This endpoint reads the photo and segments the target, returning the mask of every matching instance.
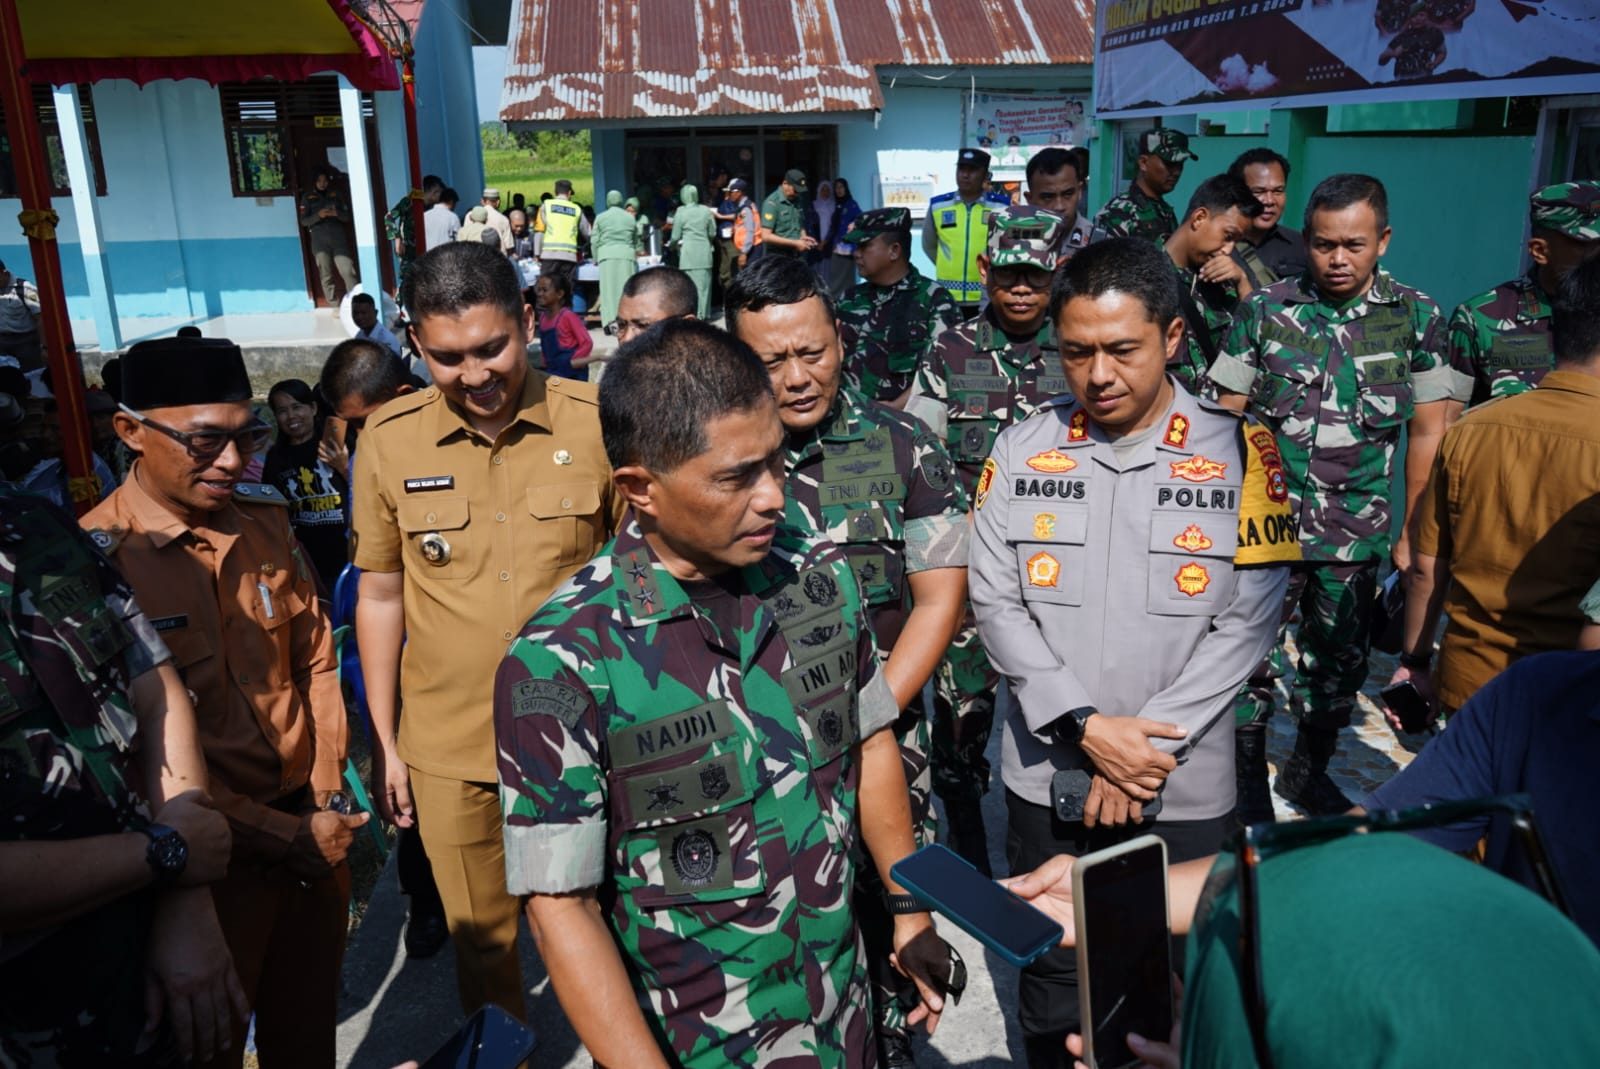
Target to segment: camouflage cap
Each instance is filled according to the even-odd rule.
[[[1535,192],[1530,199],[1530,219],[1533,227],[1555,231],[1575,239],[1585,241],[1600,240],[1600,181],[1574,181],[1548,186]]]
[[[1031,206],[1013,206],[997,211],[991,216],[987,252],[991,267],[1030,266],[1053,272],[1059,263],[1059,247],[1067,229],[1064,220],[1056,214]]]
[[[853,223],[843,237],[844,242],[852,244],[862,243],[885,233],[908,233],[912,225],[910,211],[904,207],[884,207],[863,212]]]
[[[1138,154],[1154,154],[1167,163],[1180,163],[1186,160],[1199,160],[1198,156],[1189,149],[1188,135],[1180,131],[1164,127],[1157,127],[1141,134],[1138,140]]]

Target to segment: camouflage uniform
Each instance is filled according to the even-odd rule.
[[[39,497],[0,488],[0,596],[6,609],[0,635],[0,840],[83,838],[141,829],[149,824],[150,810],[137,788],[137,722],[127,700],[131,681],[171,658],[164,644],[134,602],[129,588],[72,519]],[[144,1025],[143,962],[155,892],[145,889],[58,925],[33,932],[7,932],[0,974],[0,1064],[19,1067],[177,1065],[176,1052],[167,1037],[147,1056],[134,1057]]]
[[[1240,309],[1210,374],[1217,388],[1249,396],[1249,409],[1277,435],[1305,563],[1294,565],[1280,633],[1297,607],[1301,611],[1300,660],[1290,705],[1297,718],[1317,728],[1335,730],[1350,723],[1355,697],[1366,675],[1368,618],[1379,562],[1390,552],[1391,484],[1396,447],[1415,404],[1467,396],[1465,378],[1451,372],[1443,357],[1444,323],[1436,304],[1422,292],[1396,282],[1380,268],[1368,294],[1341,310],[1318,296],[1308,274],[1258,290]],[[1239,724],[1264,723],[1274,710],[1274,687],[1287,665],[1281,643],[1241,691],[1234,710]]]
[[[1174,264],[1180,284],[1190,297],[1203,320],[1214,353],[1218,351],[1241,299],[1234,285],[1200,281],[1195,271]],[[1185,333],[1183,342],[1168,369],[1187,391],[1199,397],[1208,393],[1208,373],[1210,361],[1189,320],[1190,316],[1185,308]]]
[[[394,241],[400,240],[402,250],[398,257],[396,281],[397,290],[404,284],[411,265],[416,260],[415,219],[410,196],[405,196],[384,217],[386,235],[392,248]]]
[[[830,416],[811,433],[787,436],[786,521],[796,528],[816,532],[838,545],[851,564],[868,607],[879,656],[887,658],[899,637],[910,610],[909,574],[928,569],[967,566],[967,501],[943,444],[909,416],[870,401],[842,388]],[[887,962],[892,946],[892,925],[875,868],[867,862],[858,869],[857,913],[866,946],[879,1020],[895,1027],[901,1023],[895,996],[916,988]],[[918,847],[934,840],[935,826],[931,794],[928,721],[915,703],[893,724],[910,793],[912,828]]]
[[[1539,266],[1535,265],[1525,277],[1504,283],[1459,305],[1451,318],[1449,328],[1449,358],[1453,369],[1472,378],[1471,404],[1532,389],[1555,363],[1550,334],[1551,300],[1538,281]],[[1581,242],[1600,242],[1600,181],[1558,183],[1535,192],[1530,199],[1530,222],[1535,231],[1549,230]]]
[[[880,286],[864,280],[853,287],[837,307],[840,341],[845,357],[844,373],[848,384],[870,399],[893,404],[907,391],[934,337],[943,329],[961,323],[963,316],[948,290],[908,265],[908,274],[892,285]],[[909,212],[902,208],[873,210],[860,215],[844,239],[857,244],[892,232],[901,234],[908,257],[911,249]]]
[[[1164,199],[1147,195],[1135,180],[1124,194],[1114,197],[1103,206],[1095,221],[1096,231],[1091,240],[1120,236],[1143,236],[1163,242],[1176,231],[1179,221],[1173,209]],[[1168,164],[1181,164],[1189,160],[1199,161],[1199,157],[1190,150],[1187,135],[1171,128],[1158,127],[1141,132],[1134,145],[1135,156],[1154,155]]]
[[[898,710],[876,663],[867,613],[847,558],[831,545],[780,524],[768,557],[727,577],[719,604],[707,593],[694,600],[657,560],[631,519],[617,537],[554,594],[513,642],[496,678],[494,707],[508,887],[513,894],[557,894],[596,887],[642,1010],[671,1065],[689,1067],[737,1066],[856,1067],[874,1063],[865,976],[850,899],[857,828],[858,741],[893,723]]]
[[[918,374],[906,409],[944,439],[969,500],[974,494],[982,467],[1000,431],[1031,416],[1048,399],[1068,392],[1052,324],[1047,318],[1033,338],[1016,342],[1001,328],[991,307],[974,321],[946,331],[937,338]],[[990,664],[970,615],[935,673],[932,751],[934,789],[948,805],[976,805],[988,787],[989,764],[984,755],[993,719],[993,700],[999,677]],[[1038,211],[1036,218],[1050,221],[1042,238],[1008,239],[1005,221],[991,231],[990,255],[993,266],[1037,262],[1054,271],[1063,227],[1058,216]],[[997,220],[1026,219],[1035,209],[1015,209],[997,214]]]

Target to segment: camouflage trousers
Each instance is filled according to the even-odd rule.
[[[932,779],[934,791],[948,804],[977,804],[988,789],[991,766],[984,755],[993,724],[995,695],[1000,676],[990,663],[969,608],[968,617],[936,669],[933,680],[932,739]]]
[[[898,1001],[903,996],[908,998],[916,994],[915,984],[895,970],[888,957],[893,950],[893,918],[886,906],[884,888],[872,861],[863,848],[858,851],[854,909],[862,935],[875,1023],[886,1028],[902,1027],[907,1012]],[[936,822],[932,805],[928,721],[916,706],[902,712],[892,727],[900,748],[903,770],[910,794],[911,826],[917,848],[932,842],[936,839]]]
[[[1288,710],[1304,726],[1337,730],[1351,724],[1357,697],[1368,672],[1369,624],[1377,586],[1378,561],[1350,563],[1304,563],[1291,565],[1291,577],[1280,619],[1277,644],[1240,690],[1234,704],[1236,725],[1265,724],[1274,713],[1276,684],[1288,673],[1289,657],[1283,641],[1296,610],[1302,617],[1297,633],[1298,657]]]

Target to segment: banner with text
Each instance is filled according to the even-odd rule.
[[[1240,108],[1590,92],[1600,87],[1600,0],[1101,0],[1096,11],[1095,112],[1103,117],[1173,114]]]
[[[1040,149],[1051,145],[1070,147],[1086,141],[1085,126],[1087,98],[1080,96],[1023,95],[968,92],[965,146],[981,148],[990,153],[996,170],[1025,166],[1028,158]]]

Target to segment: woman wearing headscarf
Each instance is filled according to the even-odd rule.
[[[678,248],[678,266],[694,281],[697,292],[697,316],[703,320],[709,320],[712,276],[716,230],[715,214],[709,208],[699,203],[698,188],[691,184],[684,184],[681,190],[682,207],[674,214],[671,243]]]
[[[591,247],[599,272],[600,311],[602,324],[609,324],[615,320],[622,289],[636,268],[636,219],[622,206],[623,199],[620,191],[612,190],[606,193],[606,209],[595,218],[591,234]]]

